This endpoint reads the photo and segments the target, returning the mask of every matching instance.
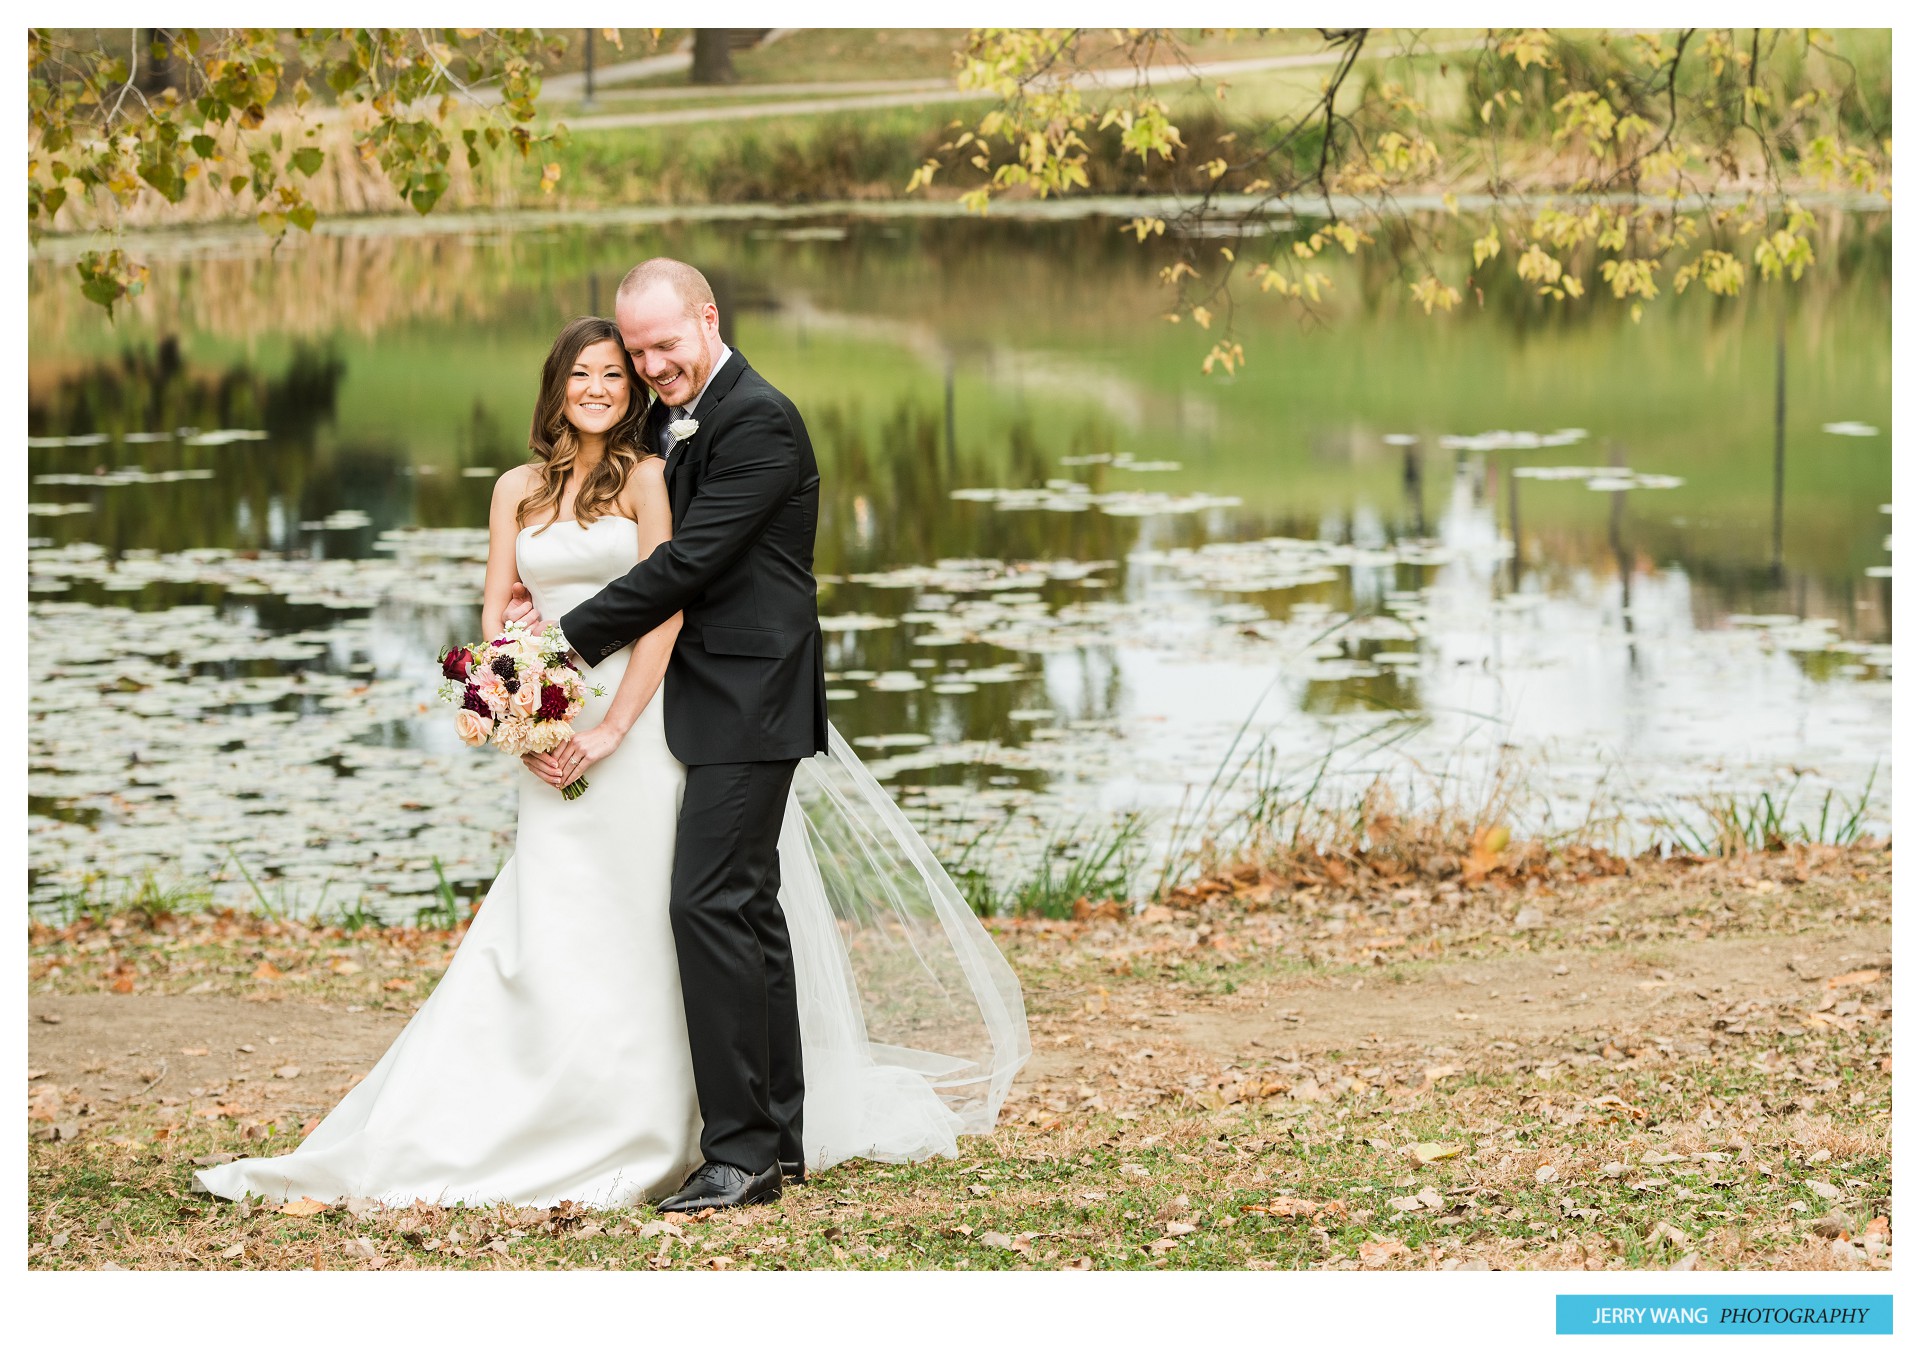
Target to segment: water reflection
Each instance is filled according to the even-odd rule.
[[[1352,785],[1384,772],[1417,791],[1462,793],[1514,755],[1530,761],[1533,812],[1549,826],[1579,823],[1605,794],[1627,827],[1704,789],[1772,784],[1795,768],[1853,790],[1888,749],[1890,580],[1879,577],[1889,482],[1884,435],[1809,444],[1817,426],[1846,416],[1884,427],[1889,399],[1884,251],[1870,224],[1848,238],[1852,270],[1792,305],[1792,456],[1773,462],[1776,315],[1757,302],[1659,315],[1629,334],[1499,294],[1479,325],[1427,326],[1392,309],[1390,286],[1356,263],[1353,308],[1313,335],[1253,319],[1254,372],[1228,382],[1197,377],[1188,348],[1152,324],[1151,256],[1083,225],[989,229],[960,223],[849,227],[845,241],[781,241],[749,228],[663,227],[642,240],[586,229],[465,240],[319,241],[274,267],[216,258],[109,333],[36,272],[29,385],[36,700],[31,738],[34,891],[43,900],[90,870],[224,866],[229,856],[306,900],[331,877],[370,877],[397,898],[431,884],[430,858],[472,885],[485,881],[505,841],[511,767],[461,750],[430,703],[432,654],[477,624],[478,544],[494,474],[518,459],[538,361],[559,318],[605,301],[625,262],[656,246],[711,259],[734,340],[805,408],[824,472],[819,561],[835,721],[945,842],[991,827],[997,868],[1087,813],[1174,805],[1210,779],[1245,722],[1273,765]],[[62,710],[103,699],[111,734],[74,727]],[[100,747],[150,743],[134,763]]]

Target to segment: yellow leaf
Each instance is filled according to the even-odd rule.
[[[330,1208],[329,1203],[322,1202],[309,1197],[303,1197],[299,1200],[288,1202],[278,1209],[280,1214],[296,1217],[310,1217],[324,1212]]]
[[[1435,1142],[1422,1142],[1415,1145],[1413,1151],[1414,1157],[1424,1164],[1459,1155],[1463,1152],[1464,1145]]]

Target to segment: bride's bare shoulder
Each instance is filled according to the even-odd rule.
[[[504,504],[516,506],[539,486],[540,479],[539,467],[531,462],[511,467],[497,477],[492,498],[496,505]]]

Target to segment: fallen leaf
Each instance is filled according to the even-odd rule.
[[[277,1077],[285,1079],[297,1078],[301,1071],[299,1065],[289,1064],[276,1068],[273,1073]]]
[[[205,1047],[190,1047],[186,1048],[181,1048],[179,1053],[183,1055],[197,1057],[209,1055],[209,1049]]]
[[[1882,978],[1884,973],[1879,968],[1866,968],[1831,977],[1824,983],[1826,989],[1834,989],[1848,986],[1870,984]]]
[[[1005,1233],[990,1230],[982,1233],[977,1241],[987,1247],[1006,1250],[1012,1249],[1014,1245],[1013,1239]]]
[[[1645,1239],[1649,1245],[1657,1246],[1663,1239],[1677,1248],[1685,1249],[1689,1243],[1685,1234],[1669,1222],[1659,1221],[1649,1231]]]
[[[1549,1164],[1542,1166],[1535,1171],[1535,1183],[1543,1185],[1552,1181],[1557,1177],[1557,1168],[1553,1165]]]
[[[1404,1242],[1396,1238],[1389,1238],[1363,1243],[1359,1246],[1358,1253],[1363,1265],[1371,1267],[1378,1267],[1395,1258],[1410,1256],[1412,1251]]]
[[[1429,1163],[1459,1155],[1464,1149],[1464,1145],[1436,1142],[1422,1142],[1413,1146],[1412,1155],[1422,1163]]]
[[[1822,1217],[1813,1224],[1813,1231],[1817,1236],[1830,1239],[1845,1239],[1849,1237],[1856,1225],[1853,1217],[1836,1210]]]
[[[1422,1188],[1415,1195],[1415,1199],[1430,1210],[1442,1210],[1448,1208],[1444,1197],[1432,1187]]]
[[[52,1025],[61,1023],[63,1020],[62,1016],[56,1013],[43,1013],[39,1015],[39,1020],[43,1023]]]
[[[256,968],[253,973],[253,979],[263,981],[270,981],[282,979],[285,973],[275,966],[269,961],[263,960]]]
[[[1421,1202],[1415,1195],[1389,1198],[1388,1204],[1395,1209],[1404,1212],[1410,1212],[1420,1208]]]
[[[1165,1226],[1165,1234],[1172,1239],[1195,1232],[1197,1228],[1194,1224],[1176,1221],[1169,1221]]]
[[[1320,1203],[1308,1199],[1289,1197],[1273,1197],[1265,1202],[1243,1207],[1245,1213],[1262,1214],[1278,1217],[1302,1217],[1315,1215],[1320,1209]]]
[[[245,1243],[241,1242],[233,1245],[220,1253],[221,1258],[227,1260],[237,1259],[244,1254]]]
[[[308,1217],[322,1213],[330,1208],[330,1204],[308,1197],[303,1197],[296,1201],[290,1201],[278,1208],[278,1213],[295,1217]]]
[[[1816,1179],[1806,1181],[1807,1188],[1815,1194],[1825,1200],[1832,1201],[1841,1199],[1844,1194],[1841,1189],[1829,1183]]]

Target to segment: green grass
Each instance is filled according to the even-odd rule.
[[[1769,790],[1704,797],[1696,803],[1705,819],[1703,824],[1695,824],[1668,813],[1653,822],[1666,835],[1666,846],[1705,857],[1728,856],[1747,851],[1779,851],[1791,843],[1846,846],[1859,841],[1878,771],[1877,762],[1859,793],[1850,795],[1829,788],[1822,797],[1818,821],[1793,823],[1789,808],[1800,781],[1799,775],[1777,796]]]
[[[1079,901],[1095,904],[1111,901],[1125,905],[1130,899],[1134,872],[1134,856],[1142,842],[1144,824],[1140,817],[1131,813],[1110,825],[1088,830],[1084,821],[1078,821],[1050,837],[1030,872],[1003,890],[996,901],[994,913],[1023,917],[1057,919],[1072,918]]]
[[[1890,1160],[1872,1148],[1817,1163],[1784,1124],[1745,1129],[1746,1149],[1684,1125],[1701,1105],[1776,1102],[1779,1079],[1719,1061],[1640,1069],[1593,1063],[1558,1076],[1550,1089],[1528,1072],[1470,1072],[1400,1099],[1365,1091],[1339,1105],[1278,1099],[1226,1104],[1217,1091],[1131,1120],[1096,1111],[1045,1131],[1007,1125],[991,1139],[967,1139],[959,1159],[892,1166],[854,1160],[769,1208],[664,1228],[647,1210],[607,1213],[426,1208],[292,1218],[191,1193],[191,1159],[215,1153],[281,1153],[288,1123],[261,1142],[239,1120],[192,1124],[144,1144],[153,1127],[116,1122],[121,1140],[29,1147],[31,1266],[147,1265],[229,1267],[341,1266],[478,1267],[994,1269],[1088,1264],[1110,1270],[1437,1264],[1476,1260],[1497,1266],[1662,1266],[1691,1251],[1708,1265],[1769,1266],[1807,1256],[1810,1222],[1829,1208],[1806,1182],[1843,1186],[1858,1224],[1890,1205]],[[1860,1104],[1835,1114],[1833,1140],[1884,1129],[1888,1082],[1878,1077]],[[1423,1166],[1403,1151],[1426,1140],[1460,1147],[1457,1156]],[[1598,1096],[1624,1105],[1567,1122],[1578,1101]],[[1261,1214],[1282,1197],[1307,1214]]]

